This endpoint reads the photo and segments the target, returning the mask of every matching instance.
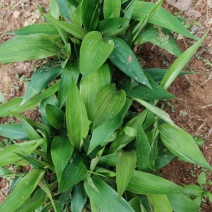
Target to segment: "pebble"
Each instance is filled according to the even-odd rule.
[[[14,19],[15,18],[19,18],[21,13],[20,11],[16,10],[15,10],[13,14]]]

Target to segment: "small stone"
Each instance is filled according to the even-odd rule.
[[[13,14],[14,19],[15,18],[19,18],[21,13],[20,11],[15,10]]]

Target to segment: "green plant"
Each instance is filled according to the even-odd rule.
[[[208,186],[212,185],[211,184],[211,181],[207,180],[207,170],[206,170],[202,169],[204,170],[198,175],[197,181],[198,185],[193,184],[187,185],[185,186],[186,192],[185,192],[187,196],[193,199],[196,204],[200,206],[200,205],[205,203],[207,199],[211,202],[212,202],[212,195],[210,191],[208,190]]]
[[[14,38],[0,45],[0,63],[9,63],[18,61],[39,59],[50,57],[49,61],[34,72],[25,95],[21,97],[15,98],[0,106],[0,117],[12,115],[21,120],[21,124],[10,124],[0,125],[0,134],[8,138],[28,141],[7,146],[0,151],[1,176],[16,175],[14,185],[5,201],[0,206],[0,211],[35,211],[38,207],[42,211],[80,211],[84,210],[100,211],[198,211],[199,206],[185,195],[186,189],[158,176],[155,171],[166,165],[176,156],[183,160],[199,165],[212,171],[212,169],[201,153],[196,143],[188,133],[176,126],[167,113],[156,106],[158,101],[175,97],[166,90],[179,74],[186,74],[181,71],[204,40],[206,34],[182,54],[171,35],[171,31],[182,34],[187,37],[197,39],[173,16],[161,7],[163,1],[159,0],[156,4],[141,1],[129,0],[82,0],[63,1],[51,0],[50,10],[48,14],[40,8],[40,12],[46,20],[46,24],[35,24],[21,29],[14,32]],[[142,69],[135,55],[132,50],[133,46],[138,46],[149,41],[165,49],[174,55],[179,56],[168,70],[154,69]],[[41,116],[40,122],[36,122],[21,115],[22,112],[32,109],[38,105]],[[10,164],[15,164],[19,166],[31,166],[32,170],[23,177],[22,173],[12,173],[5,167]],[[139,104],[143,107],[141,114],[131,111],[131,104]]]

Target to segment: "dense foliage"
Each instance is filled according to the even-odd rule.
[[[21,120],[21,124],[0,124],[0,135],[13,139],[14,143],[0,150],[0,173],[2,177],[15,176],[9,195],[0,206],[0,211],[8,212],[17,211],[66,211],[81,212],[84,207],[86,211],[177,211],[195,212],[199,210],[199,205],[193,200],[203,192],[200,187],[183,187],[175,184],[157,175],[157,170],[163,167],[176,157],[207,169],[212,170],[200,151],[197,144],[191,135],[177,126],[163,110],[156,106],[159,100],[174,98],[167,90],[178,75],[185,74],[182,70],[203,41],[206,35],[199,39],[192,35],[177,18],[161,7],[163,0],[153,3],[135,0],[51,0],[49,12],[39,8],[46,23],[28,26],[13,32],[14,37],[0,45],[0,63],[5,64],[19,61],[49,58],[45,64],[37,69],[33,74],[27,90],[24,96],[15,98],[0,106],[0,117],[13,116]],[[132,49],[150,41],[178,57],[168,70],[160,69],[143,69]],[[199,40],[182,54],[173,38],[174,33],[179,33],[186,37]],[[20,114],[39,105],[41,117],[40,122],[34,121]],[[14,173],[8,170],[8,165],[17,167],[30,166],[32,171],[26,173],[20,172]],[[132,105],[141,105],[141,114],[132,110]],[[15,142],[22,140],[26,142]]]

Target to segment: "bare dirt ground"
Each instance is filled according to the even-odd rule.
[[[194,71],[195,75],[188,75],[177,79],[170,89],[170,90],[177,98],[168,102],[163,103],[166,109],[177,124],[199,139],[204,139],[205,142],[201,149],[208,162],[212,165],[212,31],[210,31],[206,39],[186,68],[185,71]],[[7,33],[25,26],[42,21],[37,9],[37,4],[48,7],[48,0],[0,0],[0,43],[6,40],[10,37]],[[189,5],[184,2],[184,7],[178,8],[171,5],[169,0],[164,3],[164,7],[174,14],[188,19],[186,25],[193,31],[196,36],[201,37],[212,25],[212,2],[209,0],[195,0]],[[34,62],[26,62],[22,63],[16,63],[8,65],[0,66],[0,93],[2,93],[6,101],[15,96],[22,96],[25,90],[25,84],[31,73],[38,64]],[[197,178],[200,172],[204,171],[199,167],[180,161],[176,159],[169,165],[160,171],[160,175],[181,185],[194,183],[197,184]],[[147,67],[161,67],[168,68],[176,58],[162,50],[149,44],[147,44],[139,50],[139,57],[142,57],[143,65]],[[186,50],[195,41],[178,36],[178,42],[182,51]],[[0,178],[0,202],[4,199],[8,191],[8,182]],[[212,204],[203,198],[202,205],[202,211],[206,212],[212,211]],[[207,177],[208,181],[212,181],[212,177],[211,173],[207,173]],[[206,189],[212,192],[212,189],[209,185]],[[3,119],[0,122],[3,123],[7,120]],[[179,0],[171,2],[183,2]],[[0,102],[3,102],[1,95]]]

